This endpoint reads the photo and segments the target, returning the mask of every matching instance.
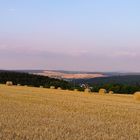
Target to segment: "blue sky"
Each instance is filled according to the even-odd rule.
[[[11,0],[1,0],[0,3],[0,69],[56,69],[73,70],[96,71],[140,71],[140,38],[140,0],[75,0]]]

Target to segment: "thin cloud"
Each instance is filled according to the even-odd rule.
[[[8,45],[4,44],[0,44],[0,50],[2,50],[8,48]]]
[[[122,51],[115,53],[115,56],[117,57],[121,56],[120,57],[122,56],[127,57],[133,57],[137,56],[137,53],[135,52]]]

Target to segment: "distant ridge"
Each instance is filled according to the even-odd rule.
[[[23,72],[32,74],[39,75],[47,76],[52,78],[65,79],[67,80],[72,79],[89,79],[101,77],[105,77],[120,76],[135,75],[140,75],[140,73],[136,73],[130,72],[127,73],[123,72],[90,72],[86,71],[88,72],[84,71],[74,71],[58,70],[15,70],[13,71],[19,72]]]

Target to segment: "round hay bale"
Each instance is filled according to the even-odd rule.
[[[113,91],[109,91],[109,94],[114,94],[114,92]]]
[[[50,86],[50,89],[55,89],[55,86]]]
[[[100,89],[99,92],[100,95],[103,95],[107,93],[107,90],[105,89]]]
[[[135,100],[139,100],[140,102],[140,92],[136,92],[135,94],[134,92],[134,98]]]
[[[17,84],[17,86],[21,86],[21,84]]]
[[[61,87],[56,88],[59,90],[62,90]]]
[[[13,84],[13,82],[11,81],[7,81],[6,84],[8,86],[12,86]]]
[[[87,88],[84,90],[86,93],[90,93],[91,91],[91,89]]]
[[[77,90],[79,89],[74,89],[75,92],[79,91]]]
[[[40,88],[43,88],[43,86],[40,86]]]

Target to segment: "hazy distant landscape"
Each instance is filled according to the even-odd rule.
[[[34,73],[34,74],[46,76],[53,78],[64,79],[87,79],[99,77],[105,77],[106,75],[105,74],[97,73],[82,72],[78,72],[66,71],[52,71],[45,70],[45,71],[40,72],[42,73]]]
[[[86,71],[88,72],[80,71],[72,71],[56,70],[14,70],[12,71],[22,72],[29,73],[37,75],[47,76],[52,78],[65,79],[89,79],[101,77],[101,78],[103,77],[118,76],[136,75],[140,75],[140,73],[128,72],[90,72]]]

